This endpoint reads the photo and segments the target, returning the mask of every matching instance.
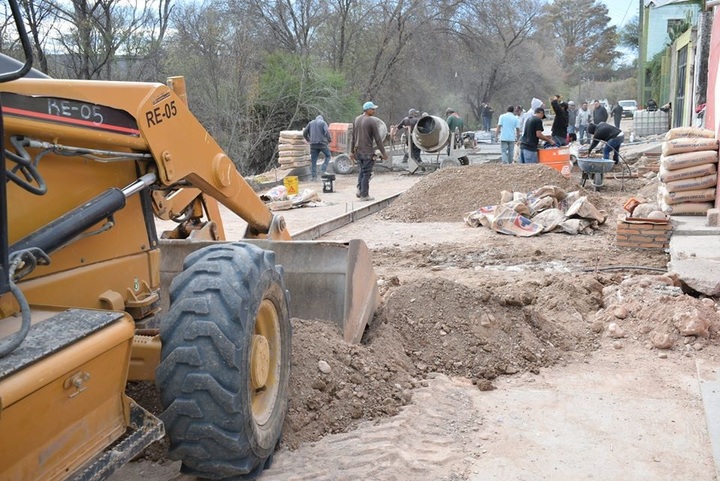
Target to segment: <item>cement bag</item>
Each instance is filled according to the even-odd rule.
[[[521,202],[516,202],[512,201],[501,204],[512,209],[519,214],[525,216],[529,217],[531,212],[529,208],[525,203]]]
[[[543,227],[534,223],[526,217],[522,216],[506,206],[499,205],[482,207],[476,211],[464,215],[464,219],[467,224],[472,226],[483,225],[497,232],[522,237],[527,237],[541,234]]]
[[[546,196],[550,196],[559,201],[565,198],[566,192],[561,188],[557,186],[553,185],[546,185],[530,193],[531,196],[539,198]]]
[[[550,196],[546,196],[538,198],[532,197],[534,196],[529,196],[528,199],[529,207],[531,212],[540,212],[549,209],[557,207],[557,200]]]
[[[501,190],[501,195],[500,204],[504,204],[508,202],[512,202],[514,198],[513,192],[511,191],[503,190],[502,192]]]
[[[714,188],[695,190],[676,192],[672,193],[667,191],[664,186],[659,189],[659,196],[661,201],[668,205],[673,205],[688,202],[706,202],[715,200],[716,194],[716,189]]]
[[[540,213],[531,219],[533,222],[542,226],[543,228],[543,232],[549,232],[555,229],[559,224],[565,220],[565,216],[564,212],[558,209],[549,209]]]
[[[527,193],[517,192],[513,192],[513,196],[512,201],[517,202],[526,202],[528,197]]]
[[[582,195],[579,191],[573,191],[568,193],[567,193],[564,199],[558,203],[558,208],[564,212],[568,210]]]
[[[672,155],[687,152],[691,152],[707,150],[718,150],[718,142],[716,139],[700,138],[689,138],[685,137],[666,141],[663,143],[662,152],[663,155]]]
[[[696,177],[700,177],[717,173],[717,169],[715,164],[705,164],[674,170],[668,170],[662,166],[660,167],[658,175],[661,182],[669,182]]]
[[[280,201],[288,199],[288,195],[287,188],[283,185],[279,185],[272,188],[264,194],[260,196],[261,200],[266,201]]]
[[[661,157],[660,162],[661,166],[668,170],[675,170],[700,165],[718,163],[718,155],[716,151],[697,151],[699,152],[694,152],[671,155]]]
[[[289,130],[285,131],[281,131],[279,135],[281,139],[296,140],[304,140],[303,133],[301,130]]]
[[[690,127],[678,127],[670,130],[666,133],[665,140],[670,140],[683,137],[708,138],[715,138],[715,132],[707,129],[702,128]]]
[[[295,151],[309,151],[309,145],[304,141],[300,142],[292,143],[280,143],[278,146],[278,151],[282,152]]]
[[[294,157],[308,157],[309,159],[310,152],[307,150],[287,150],[283,151],[279,151],[279,157],[289,158]]]
[[[665,203],[661,203],[660,210],[664,213],[671,215],[705,215],[709,209],[713,208],[714,202],[687,202],[673,205],[669,205]]]
[[[697,177],[669,182],[665,183],[665,188],[668,192],[672,193],[684,191],[712,188],[717,185],[717,174],[712,174],[701,177]]]
[[[578,217],[597,221],[601,224],[605,222],[608,214],[604,211],[598,210],[587,198],[587,196],[582,196],[575,202],[568,209],[564,214],[568,217]]]
[[[560,229],[564,232],[568,234],[575,235],[583,233],[591,234],[593,230],[591,226],[592,224],[591,220],[575,218],[573,219],[567,219],[559,224]]]

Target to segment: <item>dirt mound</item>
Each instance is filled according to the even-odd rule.
[[[344,432],[353,428],[361,421],[398,414],[399,407],[411,401],[411,389],[419,384],[409,373],[413,368],[398,339],[388,336],[372,346],[349,344],[344,342],[337,327],[329,322],[293,319],[293,349],[289,411],[284,425],[283,438],[286,447],[294,449],[304,442],[317,440],[328,434]]]
[[[601,332],[619,348],[626,342],[639,342],[649,349],[677,349],[687,353],[704,348],[707,343],[712,340],[717,341],[720,330],[720,314],[718,304],[712,298],[697,298],[683,293],[680,284],[674,277],[667,275],[645,275],[627,278],[617,285],[609,286],[604,290],[604,308],[598,311],[595,317],[595,331]]]
[[[383,219],[404,222],[443,222],[462,221],[462,214],[474,211],[483,206],[499,204],[502,190],[527,193],[546,185],[555,185],[567,191],[581,190],[595,206],[601,209],[607,209],[606,201],[597,193],[586,191],[576,182],[563,176],[556,170],[541,164],[533,165],[512,164],[508,165],[489,163],[439,170],[431,174],[404,193],[378,215]]]
[[[424,245],[407,248],[397,233],[380,224],[363,227],[370,238],[391,233],[399,244],[373,251],[373,263],[378,274],[383,305],[366,332],[362,344],[345,344],[337,326],[327,321],[293,319],[293,349],[288,412],[283,431],[283,446],[291,450],[330,434],[352,431],[363,421],[393,416],[412,400],[413,393],[437,373],[471,379],[481,389],[493,389],[496,377],[537,371],[556,364],[584,358],[608,341],[618,346],[634,342],[649,348],[696,350],[718,335],[720,320],[714,302],[688,297],[668,276],[641,276],[600,270],[603,265],[665,267],[665,254],[613,248],[614,226],[610,222],[592,236],[584,238],[555,234],[520,240],[490,232],[484,233],[476,243],[469,243],[461,230]],[[462,222],[462,214],[499,201],[501,190],[527,192],[549,184],[568,190],[582,190],[576,182],[545,166],[488,164],[436,171],[408,190],[378,216],[412,227],[411,222]],[[148,383],[130,383],[129,394],[157,414],[160,410],[155,387]],[[596,207],[608,210],[621,208],[625,194],[615,197],[584,191]],[[167,444],[157,443],[142,454],[148,459],[165,460]]]
[[[579,328],[577,318],[572,322],[567,318],[577,316],[581,320],[596,312],[602,301],[602,284],[590,279],[568,277],[566,282],[558,276],[541,276],[533,279],[519,278],[513,281],[504,280],[475,289],[463,284],[440,278],[415,281],[396,288],[388,293],[384,308],[378,317],[381,325],[370,330],[368,340],[370,346],[389,329],[397,331],[408,355],[419,373],[437,372],[453,376],[490,380],[500,375],[529,371],[537,373],[540,367],[547,367],[568,356],[570,352],[582,352],[592,350],[596,345],[589,321]],[[559,300],[556,293],[559,288],[569,295]]]
[[[534,280],[521,276],[513,282],[498,281],[476,290],[462,284],[443,279],[424,279],[392,287],[386,294],[384,305],[369,328],[360,346],[344,343],[336,326],[325,322],[293,319],[293,358],[289,412],[285,423],[283,440],[288,448],[293,449],[305,442],[317,440],[327,434],[352,430],[360,421],[395,415],[412,397],[412,390],[426,377],[439,373],[472,379],[482,389],[492,389],[490,381],[501,375],[528,371],[534,372],[579,353],[591,351],[598,345],[591,323],[582,320],[596,313],[602,301],[603,285],[588,276],[540,276]],[[557,289],[567,293],[567,297],[557,300]]]

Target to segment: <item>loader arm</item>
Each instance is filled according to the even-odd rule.
[[[29,123],[43,122],[44,141],[51,142],[59,138],[66,143],[75,140],[87,144],[89,130],[96,148],[123,148],[130,152],[151,152],[154,163],[145,166],[148,171],[157,170],[158,184],[184,200],[177,202],[181,206],[202,203],[210,215],[219,213],[205,197],[212,197],[249,223],[246,238],[290,239],[284,220],[271,212],[237,170],[235,165],[189,110],[183,98],[164,84],[148,83],[37,79],[22,79],[3,85],[3,111],[8,129],[39,131],[38,129],[21,129]],[[154,207],[159,218],[169,215],[162,198],[155,196]],[[186,189],[193,187],[199,189],[203,195],[199,196]],[[211,220],[221,223],[219,218]]]

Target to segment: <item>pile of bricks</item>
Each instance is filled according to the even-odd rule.
[[[665,221],[642,222],[641,220],[628,220],[624,214],[618,217],[615,246],[620,247],[625,247],[643,249],[653,249],[660,250],[668,248],[672,231],[672,226],[669,220]]]

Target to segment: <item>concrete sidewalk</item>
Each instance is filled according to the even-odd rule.
[[[720,296],[720,227],[709,227],[705,216],[672,216],[673,231],[670,241],[668,270],[677,274],[682,281],[689,287],[708,296]]]

